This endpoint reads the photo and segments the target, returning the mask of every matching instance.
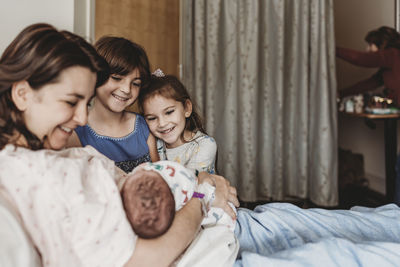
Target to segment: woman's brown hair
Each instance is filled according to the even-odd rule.
[[[390,27],[384,26],[383,26],[379,28],[371,31],[366,35],[365,40],[367,43],[376,45],[378,49],[395,48],[400,49],[400,36],[399,31],[398,33],[396,29]]]
[[[48,24],[38,23],[29,26],[22,30],[5,50],[0,59],[0,150],[9,143],[13,143],[16,134],[20,134],[24,136],[30,149],[40,149],[43,145],[43,140],[39,140],[36,136],[27,129],[21,113],[16,107],[11,97],[11,89],[13,84],[19,81],[27,81],[33,89],[38,90],[45,85],[56,81],[62,71],[70,67],[77,66],[85,67],[97,74],[97,78],[96,87],[101,85],[108,79],[109,73],[109,68],[107,63],[103,58],[99,56],[94,48],[82,38],[74,34],[67,31],[60,31]]]

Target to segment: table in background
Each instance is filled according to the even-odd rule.
[[[379,114],[357,113],[353,113],[339,112],[347,116],[364,118],[372,120],[380,120],[384,122],[384,132],[385,154],[385,158],[386,192],[386,199],[388,203],[393,203],[394,199],[396,184],[396,170],[395,170],[397,154],[397,122],[400,118],[400,114]]]

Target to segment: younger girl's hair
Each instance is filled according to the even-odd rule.
[[[206,134],[206,132],[203,126],[203,121],[197,110],[197,106],[190,97],[189,93],[183,84],[179,80],[176,76],[171,75],[159,76],[152,74],[147,87],[140,91],[138,98],[139,106],[141,112],[143,113],[143,106],[146,100],[153,97],[157,95],[180,102],[185,108],[187,99],[192,103],[192,112],[190,116],[186,118],[185,129],[191,131],[191,132],[200,131]],[[183,141],[187,142],[184,138],[184,133],[182,133],[181,137]]]
[[[150,76],[150,66],[147,54],[142,46],[127,39],[121,37],[105,36],[97,41],[94,45],[97,51],[108,63],[110,67],[110,72],[113,74],[117,74],[123,76],[127,75],[137,68],[139,72],[141,81],[141,86],[142,88]]]
[[[389,27],[385,26],[383,26],[375,30],[369,31],[365,38],[365,41],[370,44],[374,44],[379,48],[377,49],[395,48],[400,49],[400,34],[396,29]]]
[[[39,149],[43,147],[43,140],[39,140],[36,136],[27,129],[20,110],[15,105],[11,97],[11,89],[14,83],[26,80],[34,90],[39,90],[45,85],[57,81],[61,72],[70,67],[77,66],[85,67],[97,74],[97,78],[96,87],[101,85],[108,79],[109,73],[108,64],[103,58],[99,56],[94,48],[82,38],[68,31],[60,31],[48,24],[41,23],[31,25],[22,30],[5,50],[0,59],[0,150],[9,143],[15,143],[16,138],[16,134],[23,135],[28,143],[28,147],[34,150]]]

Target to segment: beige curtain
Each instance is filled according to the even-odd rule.
[[[290,197],[307,198],[319,205],[332,206],[338,204],[337,183],[337,135],[335,61],[334,46],[333,0],[183,0],[183,79],[206,118],[206,128],[209,134],[215,137],[218,145],[218,171],[236,185],[240,199],[246,201],[271,200],[284,200]]]

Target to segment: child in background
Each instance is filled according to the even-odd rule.
[[[107,61],[110,66],[110,76],[107,82],[96,90],[96,95],[93,105],[89,111],[88,120],[88,124],[76,128],[68,143],[68,147],[90,145],[103,154],[115,162],[117,166],[127,173],[140,164],[144,162],[157,161],[158,157],[155,138],[149,131],[148,127],[144,119],[141,115],[127,111],[126,108],[132,105],[136,100],[140,90],[146,80],[150,75],[149,61],[145,51],[141,46],[124,38],[116,37],[103,37],[96,42],[95,47],[98,53]]]
[[[215,195],[215,187],[210,184],[206,183],[198,185],[196,176],[192,172],[176,162],[168,161],[161,161],[154,163],[145,163],[139,166],[124,178],[121,192],[124,206],[128,218],[134,231],[139,237],[146,238],[154,238],[159,236],[166,232],[171,225],[174,218],[175,210],[178,211],[193,197],[201,199],[203,206],[203,212],[208,215],[202,221],[202,227],[208,227],[216,225],[223,225],[233,232],[235,225],[235,221],[221,209],[214,208],[210,208]]]
[[[161,140],[158,150],[161,160],[168,160],[177,162],[189,169],[200,172],[205,171],[211,173],[215,173],[215,165],[217,146],[215,140],[206,134],[201,119],[191,98],[183,84],[174,76],[170,75],[165,75],[158,68],[151,77],[147,88],[139,93],[139,106],[153,135]]]

